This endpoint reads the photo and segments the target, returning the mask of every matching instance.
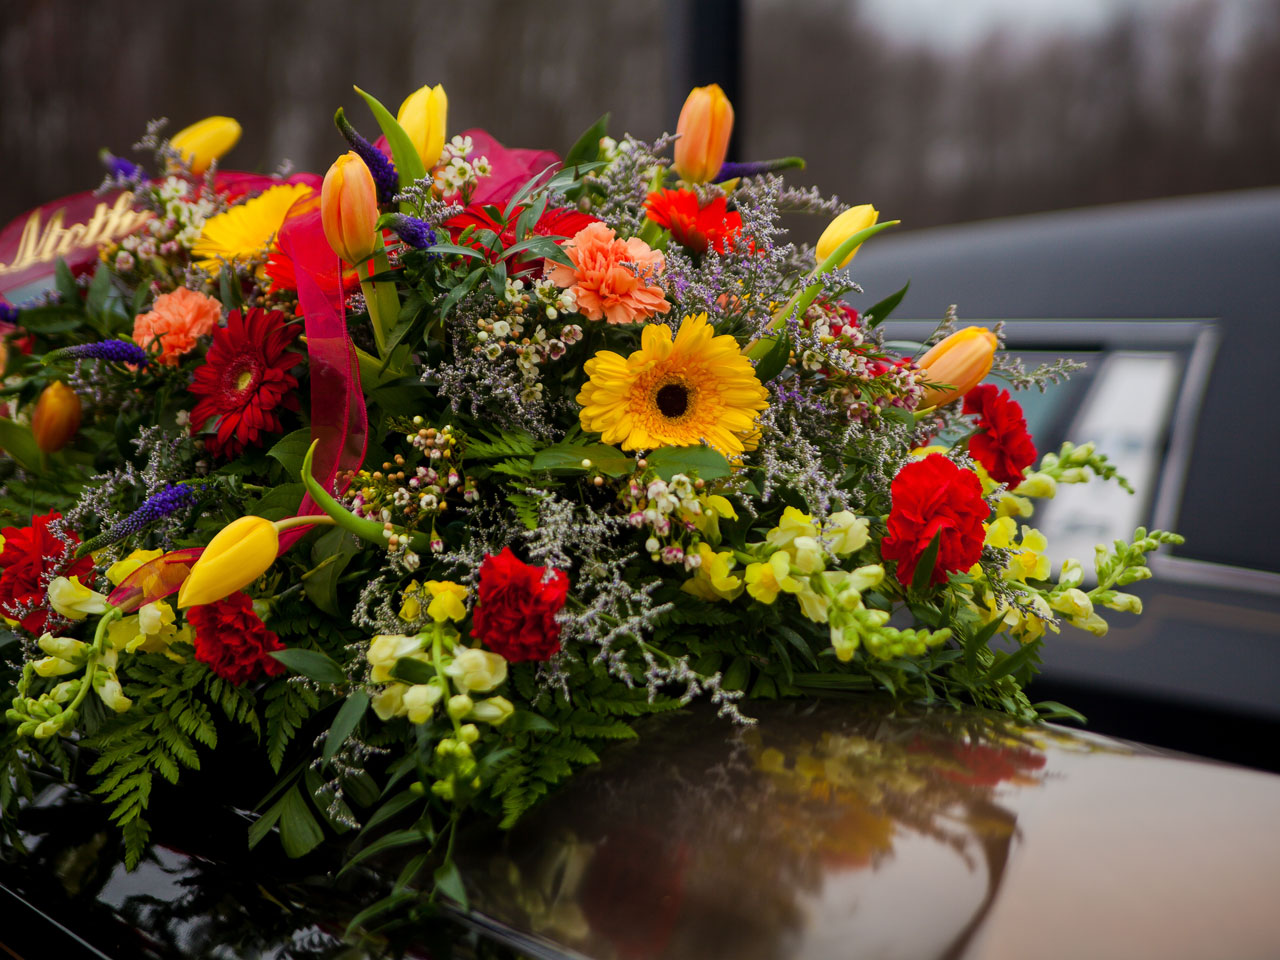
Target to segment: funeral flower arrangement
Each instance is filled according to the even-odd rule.
[[[275,835],[296,856],[337,833],[356,861],[396,846],[411,856],[395,895],[416,884],[466,900],[450,851],[459,822],[482,817],[507,825],[614,741],[634,737],[637,718],[706,698],[729,722],[752,723],[751,699],[863,690],[946,705],[977,704],[1027,719],[1064,714],[1025,695],[1040,645],[1065,625],[1103,633],[1102,609],[1141,612],[1125,586],[1148,576],[1143,556],[1175,535],[1149,530],[1097,550],[1092,580],[1074,559],[1052,570],[1031,511],[1060,484],[1119,477],[1091,444],[1038,455],[1008,388],[1044,387],[1071,371],[1065,362],[1031,371],[999,352],[1000,331],[945,320],[918,350],[889,349],[880,327],[906,291],[870,305],[844,271],[860,245],[893,223],[783,179],[800,161],[725,162],[734,111],[717,86],[691,92],[672,137],[610,139],[604,117],[564,154],[505,148],[482,130],[447,137],[444,89],[422,87],[393,114],[361,91],[383,136],[371,143],[339,109],[335,124],[349,147],[325,175],[261,176],[219,170],[240,129],[230,118],[210,118],[167,139],[155,123],[141,142],[143,165],[108,154],[106,191],[129,191],[139,227],[100,246],[97,269],[78,276],[61,264],[55,291],[6,312],[0,609],[10,629],[0,644],[5,723],[0,738],[0,806],[9,819],[39,771],[81,782],[109,807],[134,863],[148,846],[148,810],[180,802],[211,753],[231,751],[247,777],[270,777],[247,842]],[[829,221],[816,246],[788,242],[779,218],[798,211]]]

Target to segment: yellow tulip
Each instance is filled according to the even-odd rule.
[[[189,166],[192,173],[198,176],[203,175],[214,160],[221,158],[235,146],[241,136],[241,125],[233,118],[213,115],[183,129],[170,138],[170,145],[181,154]]]
[[[680,114],[677,127],[678,138],[674,148],[674,169],[683,180],[694,183],[708,182],[718,174],[724,163],[734,122],[733,107],[718,84],[694,88],[688,96]]]
[[[378,238],[376,223],[379,216],[375,184],[371,173],[362,159],[355,152],[348,152],[335,161],[324,178],[321,194],[321,217],[323,230],[331,247],[344,262],[356,264],[366,259],[374,252]]]
[[[276,526],[270,521],[257,516],[244,516],[224,527],[213,539],[195,563],[179,591],[178,606],[182,608],[216,602],[244,588],[269,568],[277,557],[279,542]]]
[[[874,225],[878,219],[878,212],[872,204],[863,204],[851,208],[836,216],[823,232],[818,241],[815,253],[816,261],[821,264],[846,240],[855,234]],[[841,268],[846,267],[860,248],[860,243],[836,267]]]
[[[961,397],[978,384],[990,370],[998,343],[996,336],[991,330],[980,326],[970,326],[955,332],[930,349],[917,363],[930,383],[950,385],[946,387],[928,386],[920,403],[921,408],[940,406]]]
[[[397,120],[410,138],[425,168],[429,171],[439,160],[445,140],[447,113],[447,98],[443,85],[424,85],[404,100],[398,111]]]
[[[65,447],[79,429],[82,413],[82,405],[76,393],[62,381],[53,381],[42,391],[31,419],[31,430],[38,448],[45,453],[55,452]]]

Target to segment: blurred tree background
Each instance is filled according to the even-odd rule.
[[[911,227],[1107,202],[1277,184],[1280,175],[1280,0],[1098,0],[1108,16],[1083,27],[1026,29],[1018,14],[959,44],[925,16],[914,33],[886,23],[884,3],[853,0],[737,0],[718,40],[739,53],[737,77],[699,74],[734,67],[733,59],[689,57],[689,20],[704,0],[560,0],[538,4],[477,0],[464,3],[319,0],[222,0],[216,5],[134,0],[126,6],[58,0],[0,0],[0,125],[4,138],[4,177],[0,179],[0,223],[42,201],[97,185],[101,172],[94,153],[103,145],[125,156],[150,118],[168,116],[174,130],[211,113],[235,116],[246,130],[227,167],[270,171],[285,157],[299,168],[322,172],[344,147],[330,121],[338,104],[370,135],[377,129],[349,85],[355,81],[393,107],[421,83],[444,83],[450,99],[450,132],[484,126],[509,145],[566,148],[601,112],[613,111],[612,132],[652,137],[671,127],[688,84],[721,80],[733,93],[739,113],[738,160],[802,154],[810,163],[802,178],[853,202],[869,201]]]

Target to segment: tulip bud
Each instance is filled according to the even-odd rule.
[[[213,116],[204,119],[183,129],[170,138],[170,145],[180,153],[189,166],[192,173],[197,176],[203,175],[213,161],[219,159],[235,146],[241,136],[241,125],[231,117]]]
[[[344,262],[356,264],[366,259],[374,252],[379,237],[376,227],[378,212],[375,183],[369,169],[356,153],[348,152],[335,161],[324,178],[321,194],[321,220],[324,233],[331,247]]]
[[[408,135],[428,172],[439,160],[445,140],[447,113],[447,96],[442,85],[431,86],[424,85],[404,100],[398,111],[397,120]]]
[[[836,216],[823,232],[818,241],[815,253],[816,261],[821,264],[847,239],[876,223],[878,219],[878,212],[872,204],[863,204],[851,208]],[[860,243],[835,267],[840,268],[846,267],[860,248]]]
[[[189,575],[179,590],[178,608],[207,604],[224,598],[244,588],[271,566],[278,554],[278,532],[271,521],[255,516],[244,516],[224,527],[213,539],[192,567]]]
[[[970,326],[955,332],[930,349],[917,363],[930,383],[951,385],[947,387],[927,387],[920,403],[921,408],[943,405],[961,397],[978,384],[990,370],[998,343],[995,334],[985,327]]]
[[[674,150],[674,169],[683,180],[694,183],[703,183],[712,180],[719,172],[724,163],[733,126],[734,112],[731,104],[718,84],[693,88],[680,113],[677,128],[678,138]]]
[[[82,412],[81,402],[75,392],[63,382],[56,381],[49,384],[41,394],[31,419],[31,430],[39,450],[52,454],[67,445],[79,428]]]

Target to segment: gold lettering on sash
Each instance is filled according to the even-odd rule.
[[[64,227],[65,210],[56,210],[42,229],[40,209],[33,211],[24,224],[13,260],[9,264],[0,263],[0,276],[26,269],[36,264],[50,262],[59,257],[64,257],[73,250],[94,248],[132,233],[151,216],[149,211],[134,211],[131,206],[133,195],[128,192],[121,194],[110,208],[105,202],[97,204],[93,214],[87,222]]]

